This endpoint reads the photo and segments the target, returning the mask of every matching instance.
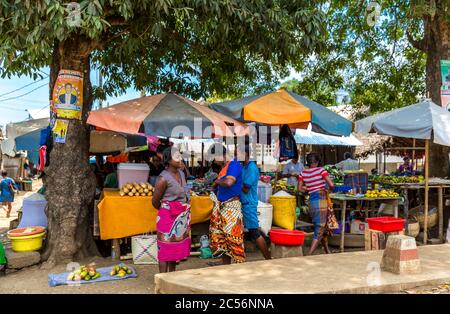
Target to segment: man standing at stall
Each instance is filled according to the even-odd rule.
[[[295,158],[292,158],[286,165],[284,168],[282,175],[284,178],[288,178],[287,181],[287,185],[289,186],[293,186],[297,187],[298,185],[298,177],[304,169],[303,163],[299,162],[298,157]]]
[[[359,170],[359,162],[355,159],[353,159],[353,157],[351,153],[350,152],[346,152],[344,155],[344,160],[340,162],[335,165],[337,169],[344,171],[354,171]]]
[[[257,188],[260,174],[255,161],[250,160],[250,146],[245,146],[245,157],[242,178],[243,183],[242,187],[241,198],[244,227],[247,229],[252,241],[256,243],[256,245],[263,255],[266,260],[271,259],[271,255],[267,247],[266,242],[259,229],[259,223],[257,214],[258,198]]]
[[[237,263],[245,262],[242,208],[240,197],[242,186],[242,165],[235,157],[224,166],[219,174],[218,179],[213,183],[218,186],[217,198],[213,192],[210,196],[214,203],[210,224],[210,245],[213,252],[214,256],[222,258],[222,263],[207,263],[211,266],[223,264],[231,264],[231,260]],[[226,149],[222,144],[217,144],[212,148],[211,152],[216,158],[216,163],[220,164],[224,164],[227,159],[227,154]]]

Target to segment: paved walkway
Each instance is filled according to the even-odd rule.
[[[437,285],[450,281],[450,244],[419,246],[419,257],[421,261],[422,270],[421,274],[413,275],[397,275],[379,270],[378,266],[381,261],[383,251],[354,252],[278,259],[248,263],[189,270],[155,275],[155,288],[157,293],[239,293],[243,294],[252,293],[258,294],[277,293],[373,293],[394,292],[412,288],[422,285]]]

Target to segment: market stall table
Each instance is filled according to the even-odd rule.
[[[100,238],[104,240],[112,239],[113,240],[156,231],[156,225],[157,211],[152,205],[152,196],[135,196],[131,197],[125,196],[120,196],[118,191],[104,190],[102,196],[100,203],[98,204],[99,214]],[[191,198],[191,224],[201,223],[209,220],[212,211],[213,203],[209,196],[199,196],[193,195]]]
[[[359,202],[366,201],[371,202],[382,201],[383,203],[392,204],[394,208],[394,216],[398,219],[398,213],[399,201],[402,199],[399,197],[377,198],[359,197],[342,194],[330,194],[330,197],[333,202],[341,204],[341,208],[337,210],[342,210],[341,225],[341,235],[340,248],[341,252],[344,252],[345,230],[345,221],[347,206],[347,201],[355,201]],[[367,210],[366,213],[367,216]]]
[[[443,244],[444,240],[444,232],[443,228],[444,222],[444,190],[450,188],[450,180],[438,179],[430,178],[428,187],[431,189],[437,189],[438,193],[438,206],[439,228],[439,239]],[[405,217],[407,217],[409,213],[409,203],[408,190],[419,190],[425,188],[425,184],[421,183],[400,183],[396,184],[391,184],[403,190],[405,199],[404,206]],[[407,221],[406,223],[405,230],[407,230]]]

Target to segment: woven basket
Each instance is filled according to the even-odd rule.
[[[433,227],[437,225],[438,219],[438,214],[435,212],[430,215],[428,215],[428,225],[427,229],[433,228]],[[416,216],[416,217],[420,224],[420,228],[423,229],[424,229],[424,225],[425,215],[422,213]]]
[[[418,222],[410,222],[408,225],[408,236],[415,237],[413,238],[417,237],[420,232],[420,223]]]
[[[425,221],[424,206],[422,205],[411,209],[410,212],[410,216],[415,217],[418,222],[419,222],[421,230],[422,229],[424,229],[424,219]],[[433,227],[437,225],[438,219],[438,215],[437,210],[435,210],[430,214],[429,212],[428,217],[428,225],[427,229],[433,228]],[[429,206],[429,211],[436,208],[436,206]]]

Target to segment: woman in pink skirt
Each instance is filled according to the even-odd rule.
[[[157,180],[152,201],[153,206],[158,210],[157,225],[157,235],[158,251],[159,269],[161,273],[176,271],[176,262],[187,258],[190,254],[191,239],[189,235],[190,231],[190,222],[191,216],[189,202],[189,194],[186,190],[186,180],[184,174],[181,170],[183,166],[181,155],[175,148],[166,148],[163,153],[163,162],[165,169],[160,175]]]

